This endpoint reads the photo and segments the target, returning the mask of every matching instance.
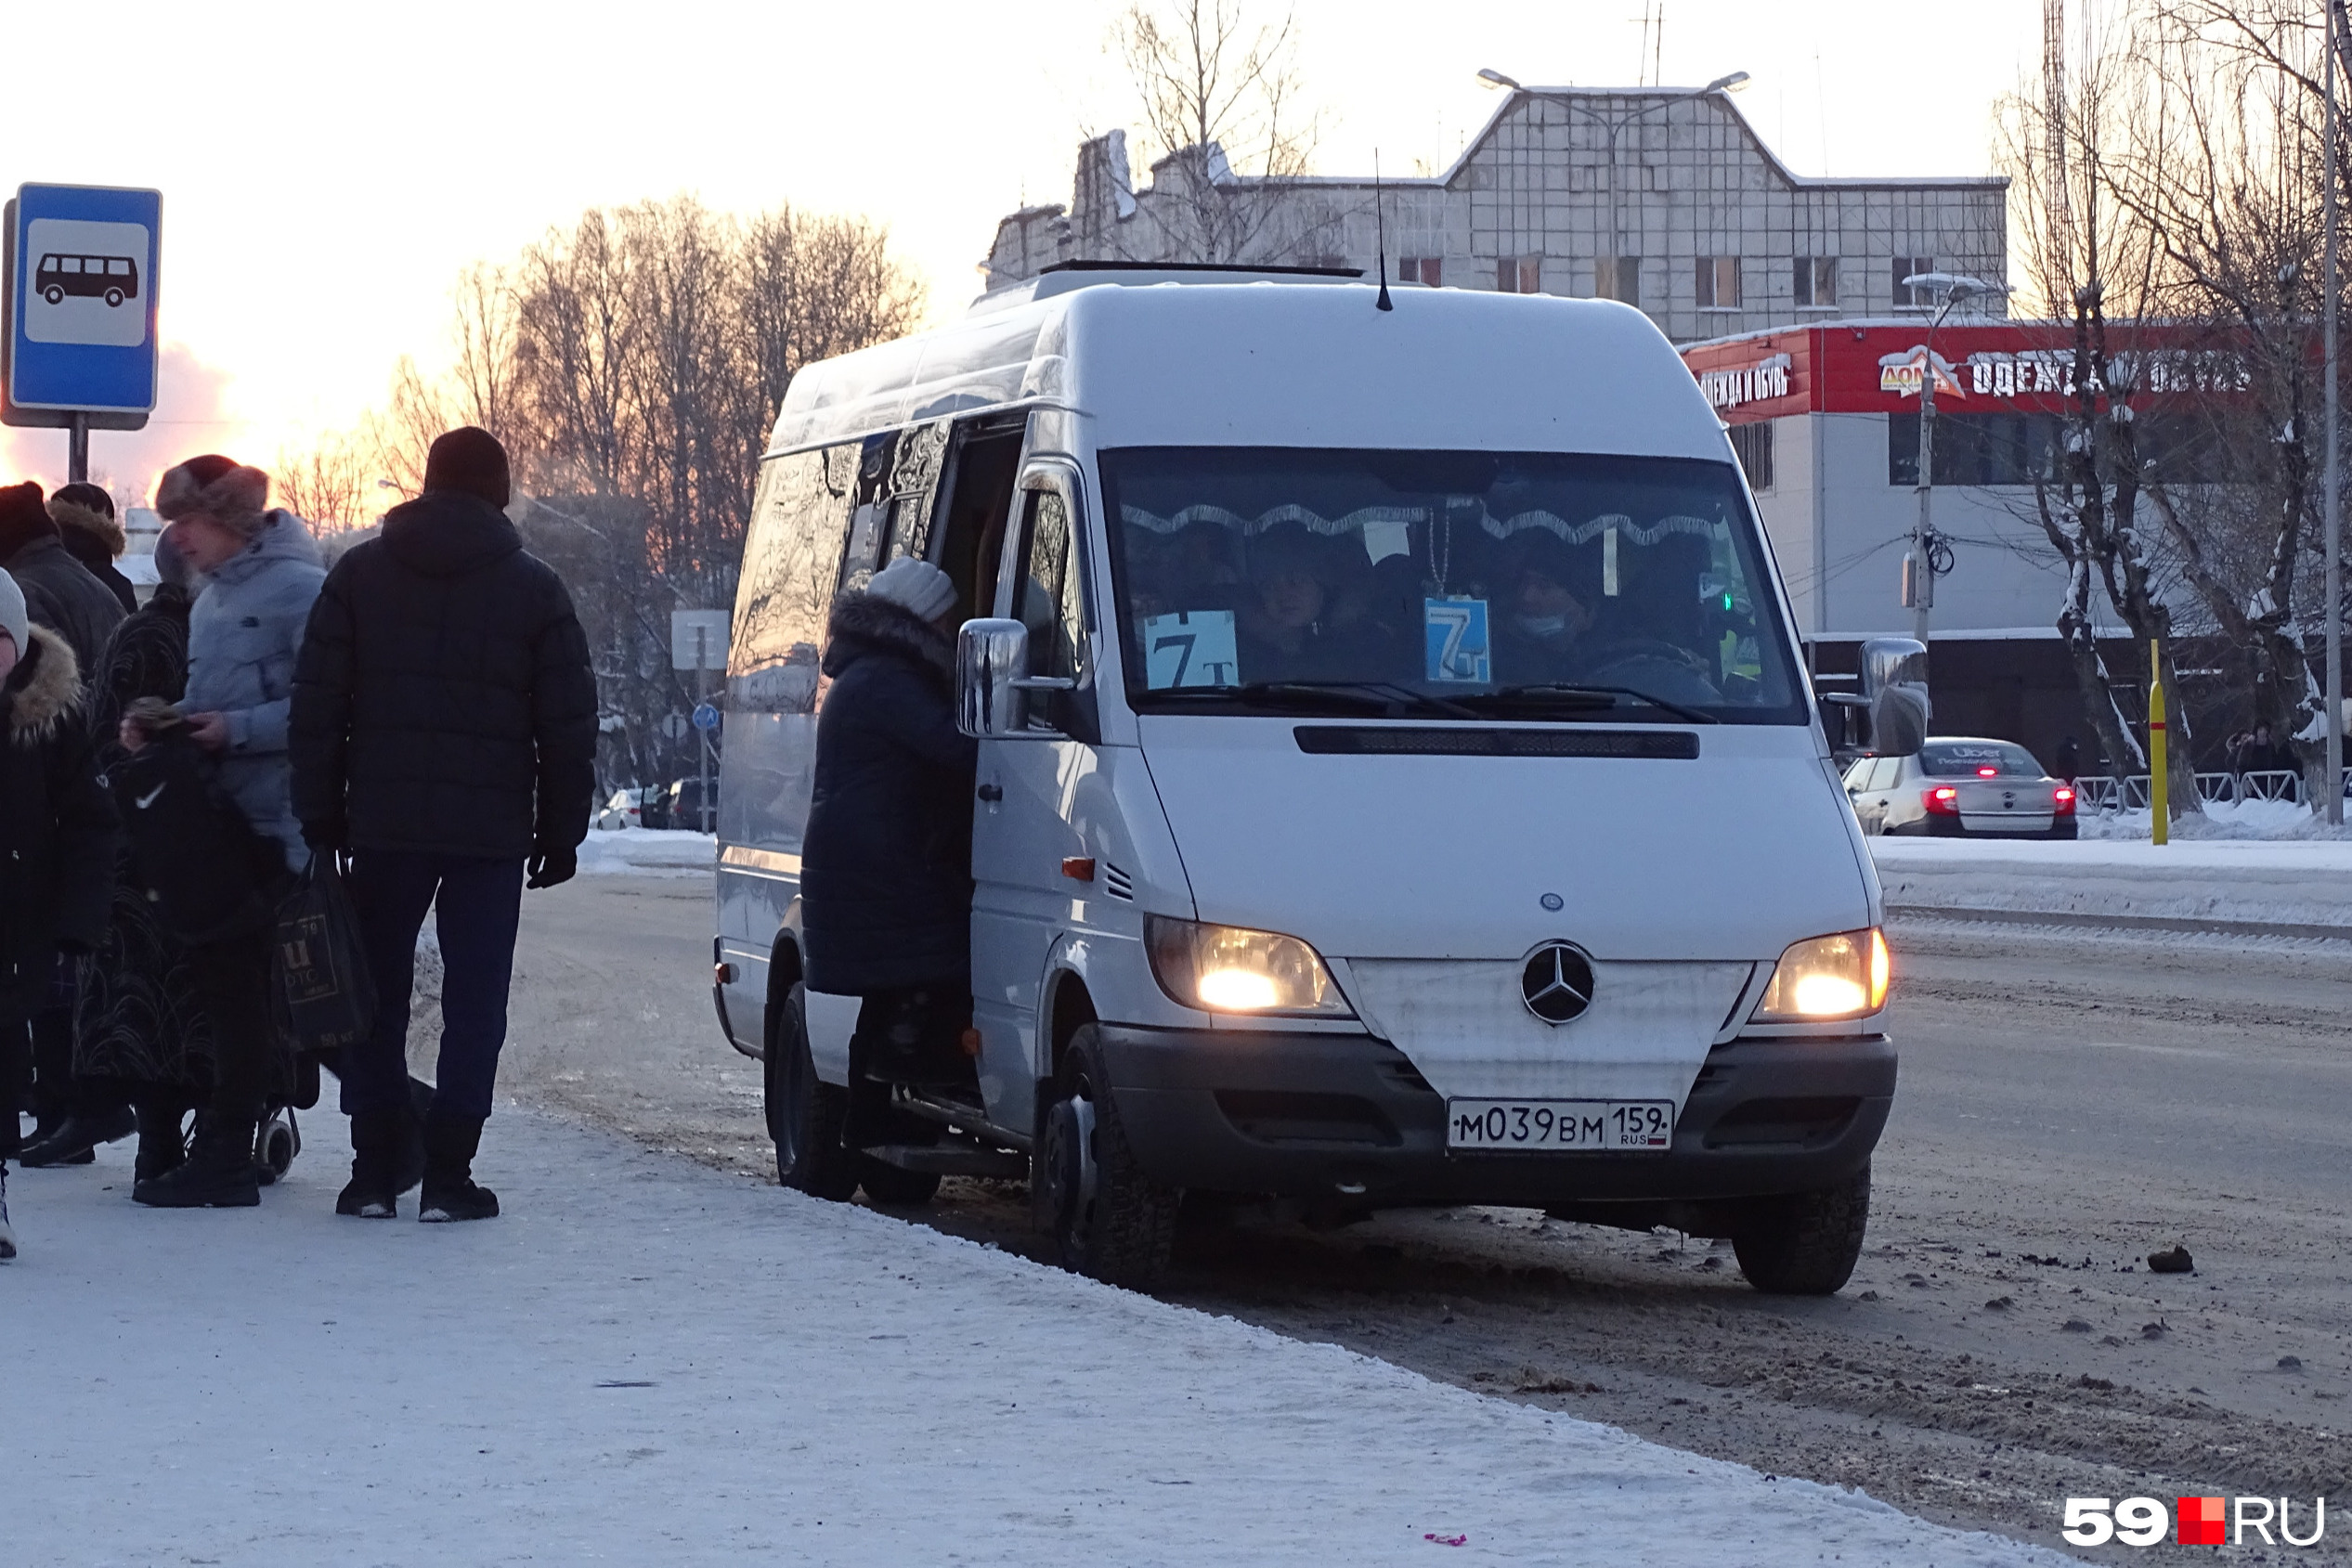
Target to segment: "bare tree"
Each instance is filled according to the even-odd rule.
[[[1295,14],[1255,25],[1246,19],[1241,0],[1137,0],[1112,27],[1109,43],[1135,84],[1146,156],[1154,172],[1152,225],[1143,241],[1155,253],[1132,259],[1240,264],[1290,253],[1306,240],[1301,230],[1334,223],[1333,214],[1310,214],[1294,199],[1298,180],[1308,170],[1320,131],[1320,114],[1306,109]]]
[[[347,437],[335,435],[300,453],[281,450],[272,473],[275,503],[301,516],[321,533],[343,532],[365,526],[375,510],[375,465],[367,447]]]

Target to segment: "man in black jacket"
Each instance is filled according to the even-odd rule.
[[[313,849],[350,851],[350,890],[380,1000],[372,1037],[344,1063],[342,1105],[352,1119],[353,1176],[336,1204],[343,1215],[392,1217],[410,1125],[405,1056],[416,940],[428,908],[434,909],[445,972],[436,1087],[424,1128],[422,1221],[488,1218],[499,1212],[495,1196],[472,1181],[471,1166],[492,1103],[523,887],[550,888],[574,875],[591,806],[598,702],[583,633],[563,582],[529,553],[501,510],[511,498],[507,453],[488,433],[469,426],[436,438],[430,450],[422,495],[387,513],[381,538],[357,545],[332,569],[311,615],[295,677],[290,730],[293,808]]]

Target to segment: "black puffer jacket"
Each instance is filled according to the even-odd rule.
[[[53,953],[60,941],[95,949],[106,937],[114,862],[115,817],[99,784],[79,706],[80,674],[70,646],[57,633],[36,624],[28,648],[0,687],[0,993],[15,993],[48,982]]]
[[[296,668],[291,715],[293,807],[306,836],[362,848],[502,858],[576,847],[585,836],[591,805],[598,701],[583,632],[563,582],[549,566],[525,551],[513,524],[487,500],[435,490],[387,513],[382,536],[354,547],[334,565],[312,611]]]
[[[0,534],[0,567],[14,576],[25,596],[31,620],[61,633],[72,651],[78,670],[91,670],[100,663],[108,638],[126,613],[110,590],[68,551],[57,524],[45,514],[29,515]]]
[[[976,744],[956,730],[953,700],[954,646],[944,634],[893,603],[854,592],[834,605],[822,667],[833,679],[820,711],[812,806],[807,824],[802,868],[803,933],[810,987],[835,994],[857,994],[959,977],[968,972],[972,884],[970,865]]]

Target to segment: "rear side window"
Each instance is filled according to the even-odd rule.
[[[1901,758],[1892,757],[1881,757],[1874,760],[1869,788],[1873,790],[1886,790],[1896,786],[1902,769]]]
[[[734,623],[729,677],[729,703],[738,712],[812,712],[817,705],[819,655],[829,609],[838,590],[850,519],[850,500],[859,470],[860,447],[854,443],[773,459],[764,465],[755,497]]]
[[[1922,771],[1929,776],[1940,778],[1984,777],[2041,777],[2044,771],[2036,759],[2024,747],[2006,742],[1930,742],[1919,754]]]

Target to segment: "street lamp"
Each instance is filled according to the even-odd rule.
[[[1720,76],[1703,86],[1658,97],[1636,109],[1612,116],[1597,110],[1569,90],[1540,95],[1558,97],[1571,113],[1580,113],[1606,127],[1609,176],[1609,266],[1617,266],[1621,240],[1619,229],[1619,184],[1616,177],[1618,136],[1624,128],[1650,114],[1682,102],[1736,90],[1750,80],[1749,73],[1742,70]],[[1530,91],[1514,78],[1490,69],[1481,69],[1476,75],[1487,85],[1523,93]],[[1609,298],[1618,297],[1618,279],[1610,279],[1606,292]]]
[[[1930,616],[1933,602],[1934,558],[1941,545],[1931,522],[1933,434],[1935,408],[1936,361],[1932,346],[1935,330],[1961,302],[1985,295],[2009,293],[2009,288],[1970,277],[1941,272],[1928,272],[1905,276],[1904,287],[1943,293],[1943,303],[1930,316],[1923,346],[1920,422],[1917,484],[1917,512],[1907,564],[1906,603],[1914,613],[1914,638],[1924,647],[1928,645]]]

